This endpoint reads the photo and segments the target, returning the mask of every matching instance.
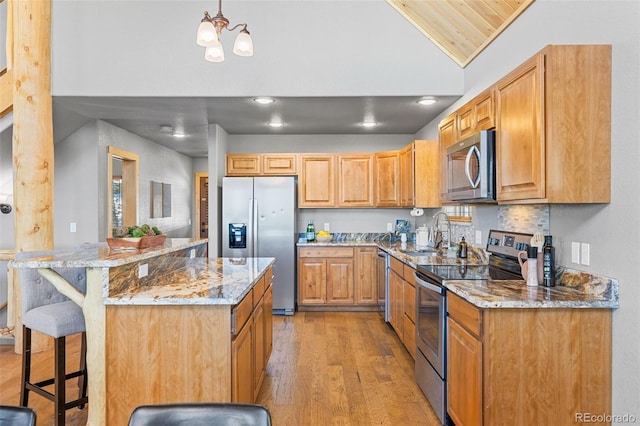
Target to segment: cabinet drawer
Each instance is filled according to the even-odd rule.
[[[416,349],[416,337],[415,324],[407,315],[403,315],[403,341],[407,349],[413,358],[415,359]]]
[[[449,292],[447,297],[448,315],[470,332],[477,336],[481,336],[482,314],[481,309],[464,300],[458,296],[450,292]]]
[[[247,294],[242,300],[242,301],[233,308],[231,314],[231,332],[234,336],[240,331],[250,316],[253,309],[253,288]]]
[[[404,264],[403,269],[403,276],[405,280],[413,286],[415,286],[415,279],[414,274],[416,270],[410,266],[406,264]]]
[[[266,288],[266,280],[264,275],[255,285],[253,288],[253,307],[255,308],[258,304],[263,295]]]
[[[272,282],[274,277],[273,272],[273,267],[269,267],[266,272],[265,275],[265,289],[269,287],[269,286]]]
[[[315,248],[307,247],[299,248],[299,257],[303,258],[310,257],[332,258],[337,257],[353,257],[354,252],[352,247],[321,247]]]
[[[404,271],[403,273],[404,267],[404,263],[401,261],[392,256],[389,257],[390,261],[390,268],[395,272],[401,277],[405,276],[404,275]]]

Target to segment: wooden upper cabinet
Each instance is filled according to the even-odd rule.
[[[414,200],[412,205],[415,207],[428,208],[434,208],[441,207],[440,196],[440,144],[438,140],[418,140],[413,142],[414,150]]]
[[[611,45],[551,45],[542,50],[496,84],[497,202],[565,203],[610,203],[611,97]]]
[[[337,156],[338,170],[338,207],[374,207],[374,154],[362,153],[364,154],[340,154]]]
[[[440,202],[445,203],[449,201],[445,198],[446,190],[446,168],[447,164],[446,159],[446,149],[456,142],[456,115],[452,114],[441,121],[439,125],[439,129],[440,169]]]
[[[492,86],[477,96],[457,110],[455,114],[456,118],[456,141],[466,138],[481,130],[486,130],[495,127],[494,110],[494,90]]]
[[[381,152],[375,153],[375,171],[376,181],[374,186],[376,195],[375,200],[376,207],[396,207],[400,206],[400,165],[399,150],[393,151]]]
[[[262,154],[262,174],[267,175],[297,175],[296,158],[296,154]]]
[[[227,154],[226,159],[226,174],[229,176],[250,176],[259,175],[261,172],[261,159],[259,154]]]
[[[414,144],[412,143],[401,150],[399,154],[400,176],[400,206],[405,207],[414,207],[414,190],[415,192],[414,183]]]
[[[299,170],[298,193],[298,206],[302,208],[305,207],[335,207],[336,203],[336,199],[335,195],[336,191],[335,168],[336,159],[334,154],[300,154]]]

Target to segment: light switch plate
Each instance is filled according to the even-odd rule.
[[[581,243],[580,250],[581,248],[581,264],[584,265],[589,266],[590,264],[590,244],[586,243]]]
[[[387,223],[387,232],[393,232],[393,223]]]
[[[190,252],[190,258],[192,259],[196,257],[196,251],[195,249],[191,249]]]
[[[580,264],[580,243],[578,242],[572,242],[571,245],[571,262],[576,264]]]
[[[148,264],[140,264],[138,270],[138,278],[142,278],[147,276],[148,274]]]
[[[323,229],[328,232],[330,231],[330,222],[329,224],[328,222],[323,224]]]
[[[72,222],[70,224],[70,231],[71,233],[75,233],[77,230],[76,223]]]
[[[482,231],[478,230],[476,230],[475,233],[475,244],[477,245],[481,245],[483,241],[482,240]]]

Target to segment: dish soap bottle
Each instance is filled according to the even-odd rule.
[[[549,287],[555,287],[555,249],[552,244],[552,236],[545,236],[545,241],[542,250],[543,254],[542,258],[543,266],[543,271],[542,282],[544,286]]]
[[[465,237],[462,237],[459,247],[458,257],[463,258],[467,258],[467,248],[468,250],[467,244],[464,238]]]
[[[309,220],[308,223],[306,231],[306,236],[307,242],[311,242],[315,241],[315,230],[314,225],[312,220]]]

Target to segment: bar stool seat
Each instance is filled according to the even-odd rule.
[[[30,408],[12,406],[0,405],[0,425],[7,426],[36,426],[36,414],[34,410]]]
[[[22,303],[23,345],[22,380],[20,404],[23,408],[28,406],[29,393],[32,391],[54,402],[55,406],[55,426],[65,425],[65,411],[73,407],[83,408],[87,404],[86,329],[82,308],[57,291],[53,284],[38,274],[37,269],[19,268]],[[54,338],[54,377],[35,383],[31,382],[31,335],[33,330]],[[66,350],[66,337],[81,333],[81,343],[80,364],[78,370],[67,374],[65,370]],[[77,289],[84,294],[86,290],[86,268],[61,268],[55,270]],[[66,402],[66,380],[78,377],[79,397],[71,402]],[[32,257],[53,254],[49,252],[30,252],[16,253],[16,259],[20,260]],[[44,388],[54,384],[54,391],[50,392]]]

